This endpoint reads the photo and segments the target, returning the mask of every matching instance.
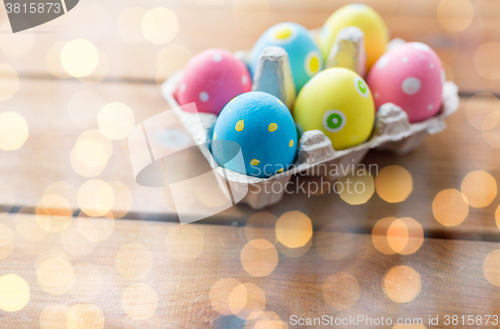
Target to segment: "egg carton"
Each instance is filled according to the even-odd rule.
[[[162,84],[162,95],[173,109],[201,152],[215,171],[218,183],[224,191],[229,184],[234,193],[249,191],[240,201],[255,209],[259,209],[278,203],[284,195],[286,185],[294,175],[324,176],[330,181],[337,180],[343,170],[328,170],[328,168],[347,168],[358,165],[370,149],[389,151],[401,155],[416,149],[428,134],[436,134],[446,128],[445,118],[454,113],[459,105],[458,87],[452,82],[445,82],[443,89],[443,105],[441,111],[435,116],[424,121],[410,124],[407,115],[400,107],[390,103],[385,104],[378,109],[372,134],[368,140],[361,144],[345,150],[334,150],[330,139],[318,130],[305,131],[300,138],[297,156],[294,165],[288,170],[267,178],[249,176],[217,167],[208,146],[211,141],[212,133],[217,118],[214,114],[204,113],[190,113],[182,111],[175,97],[175,92],[182,79],[183,72],[179,71]],[[295,99],[294,91],[287,54],[280,47],[268,47],[276,49],[264,49],[254,76],[253,90],[266,91],[278,97],[291,108]],[[249,52],[241,51],[236,53],[237,57],[248,63]],[[359,40],[349,41],[355,44],[344,48],[359,51]],[[200,120],[203,127],[202,131],[194,128]],[[355,62],[350,64],[353,68],[363,66]],[[363,58],[363,54],[358,54],[353,57]],[[336,41],[337,51],[342,47]]]

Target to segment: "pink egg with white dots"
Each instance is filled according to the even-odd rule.
[[[219,49],[210,49],[202,52],[193,57],[185,67],[182,80],[178,86],[176,93],[176,97],[180,105],[183,105],[195,102],[198,112],[206,112],[218,115],[222,109],[231,99],[240,94],[251,91],[251,79],[247,67],[231,53],[225,50]]]
[[[411,123],[422,121],[435,115],[440,111],[442,104],[442,90],[446,78],[441,61],[435,51],[425,44],[417,42],[411,42],[402,45],[390,51],[381,57],[372,68],[368,76],[367,82],[374,96],[375,105],[377,109],[385,103],[393,103],[400,107],[406,112]]]

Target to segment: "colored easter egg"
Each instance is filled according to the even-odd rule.
[[[311,37],[307,29],[300,25],[295,23],[286,22],[278,24],[268,29],[258,40],[253,49],[251,54],[250,69],[253,75],[255,71],[258,63],[259,57],[264,49],[269,46],[278,46],[283,48],[287,52],[293,77],[297,93],[309,79],[323,69],[323,59],[315,42]]]
[[[369,70],[372,66],[385,52],[389,37],[387,28],[382,18],[375,10],[368,6],[363,4],[350,4],[339,9],[330,16],[324,25],[319,36],[318,41],[323,57],[327,58],[333,45],[337,35],[342,28],[353,26],[360,28],[364,34],[364,40],[367,59],[367,70]]]
[[[254,177],[268,177],[286,170],[294,161],[297,149],[297,131],[289,109],[277,98],[270,94],[262,92],[249,92],[236,97],[227,104],[221,112],[215,124],[212,139],[212,152],[218,164],[225,163],[225,168]],[[215,142],[231,141],[235,142],[240,146],[244,161],[244,166],[224,160],[225,154],[223,145],[217,152],[214,148]]]
[[[410,122],[418,122],[434,116],[440,111],[442,104],[442,93],[445,75],[439,56],[428,46],[418,42],[413,42],[397,47],[380,58],[370,72],[367,81],[374,95],[375,103],[377,109],[385,103],[392,103],[398,105],[407,113]]]
[[[365,81],[353,71],[343,68],[330,68],[321,72],[308,82],[298,95],[293,111],[293,117],[303,131],[319,129],[330,139],[335,150],[341,150],[358,145],[369,138],[373,129],[375,116],[375,108],[371,92]]]
[[[180,105],[183,105],[195,102],[198,112],[206,112],[218,115],[226,103],[237,95],[247,92],[251,90],[251,78],[246,66],[231,53],[225,50],[219,49],[209,49],[198,54],[191,59],[184,70],[183,77],[176,92],[176,97]]]

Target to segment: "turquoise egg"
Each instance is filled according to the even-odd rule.
[[[300,25],[295,23],[286,22],[278,24],[268,29],[258,40],[251,53],[250,70],[253,76],[257,66],[259,57],[264,49],[269,46],[277,46],[281,47],[288,53],[291,69],[297,92],[315,75],[323,69],[323,60],[318,47],[315,42],[311,37],[307,29]]]
[[[262,178],[271,176],[285,171],[294,162],[297,150],[297,132],[295,124],[288,108],[277,98],[270,94],[262,92],[248,92],[233,98],[221,111],[215,125],[212,137],[212,153],[218,165],[239,173]],[[231,161],[235,156],[234,145],[238,145],[244,161]]]

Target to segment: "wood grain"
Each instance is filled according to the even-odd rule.
[[[409,255],[385,255],[374,248],[370,236],[365,234],[339,235],[336,239],[345,238],[352,243],[352,250],[336,261],[328,261],[318,251],[338,252],[349,244],[337,244],[328,239],[319,239],[315,233],[312,246],[302,257],[290,258],[279,252],[279,264],[269,276],[253,277],[243,270],[240,254],[247,241],[243,227],[203,225],[193,224],[187,237],[193,237],[193,230],[201,233],[203,240],[201,253],[191,261],[180,261],[186,254],[198,252],[199,241],[185,241],[181,243],[185,253],[179,254],[166,242],[173,237],[168,235],[178,224],[116,220],[114,230],[109,238],[97,244],[91,253],[78,257],[72,256],[61,244],[61,238],[69,232],[51,233],[45,238],[48,242],[31,254],[26,254],[28,242],[16,232],[14,216],[3,216],[0,222],[15,231],[16,249],[7,259],[0,261],[0,275],[16,273],[29,283],[31,297],[26,307],[17,313],[1,313],[1,328],[25,328],[39,326],[41,311],[49,305],[95,304],[103,313],[106,327],[114,328],[133,324],[158,328],[232,328],[245,322],[232,315],[222,316],[213,308],[209,297],[210,289],[218,280],[232,278],[242,283],[254,283],[265,292],[265,310],[275,312],[290,326],[290,316],[319,317],[325,314],[337,317],[364,315],[371,317],[423,317],[426,322],[429,315],[439,315],[442,320],[445,314],[495,314],[499,307],[499,290],[485,279],[483,272],[483,262],[489,253],[499,248],[499,243],[446,240],[427,238],[416,253]],[[39,285],[35,268],[40,271],[40,262],[51,257],[64,257],[77,274],[81,264],[90,264],[95,270],[92,275],[77,278],[73,287],[66,294],[50,295]],[[348,309],[338,310],[325,302],[322,286],[329,276],[341,272],[349,273],[359,283],[359,297]],[[158,298],[158,306],[151,319],[130,321],[122,308],[123,295],[128,287],[136,283],[147,284]],[[407,303],[396,303],[388,297],[386,278],[387,272],[397,266],[407,266],[415,270],[421,278],[421,289],[416,297]],[[121,259],[120,249],[128,244],[140,244],[149,260],[144,262],[144,253],[129,254],[129,270],[118,269]],[[147,268],[140,279],[127,279],[133,268]],[[73,252],[85,249],[89,241],[81,238],[81,245],[73,243]],[[340,302],[345,291],[328,300],[332,303]],[[96,294],[95,285],[103,286]],[[407,288],[411,290],[411,283],[407,283]]]

